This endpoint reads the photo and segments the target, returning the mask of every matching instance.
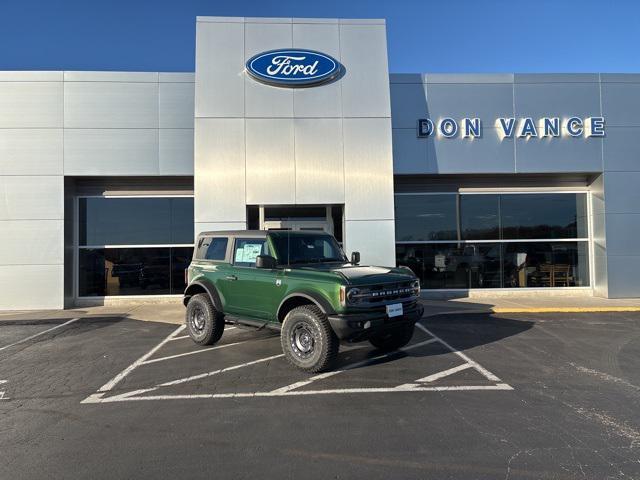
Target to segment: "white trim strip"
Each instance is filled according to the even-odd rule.
[[[548,243],[571,242],[588,242],[590,238],[560,238],[558,239],[506,239],[484,240],[440,240],[426,241],[422,240],[414,241],[396,241],[395,244],[478,244],[501,243],[539,243],[543,242]]]
[[[68,321],[38,333],[30,336],[18,341],[8,345],[0,347],[0,351],[10,348],[10,347],[18,345],[45,334],[52,331],[70,324],[81,319],[79,318],[69,319]]]
[[[227,344],[219,345],[214,347],[204,348],[199,350],[193,351],[162,357],[144,361],[139,364],[142,365],[146,365],[156,363],[162,361],[193,355],[215,350],[247,343],[249,340],[237,342]]]
[[[164,345],[185,328],[185,325],[181,325],[163,340],[158,344],[146,353],[109,381],[98,390],[98,392],[106,392],[111,390],[121,381],[140,365],[148,358],[150,357]]]
[[[183,248],[194,247],[195,244],[190,244],[124,244],[102,245],[79,245],[78,248],[81,249],[111,249],[134,248]]]
[[[500,378],[495,375],[483,367],[463,353],[458,350],[454,348],[442,339],[433,333],[421,324],[417,322],[416,326],[422,330],[429,335],[433,337],[458,356],[484,376],[489,380],[495,382],[501,382]]]

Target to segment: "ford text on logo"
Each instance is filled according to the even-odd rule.
[[[327,82],[335,78],[340,74],[341,66],[339,62],[330,56],[316,51],[297,49],[283,49],[264,52],[254,56],[247,61],[246,68],[248,73],[257,80],[271,85],[291,87],[312,86]]]

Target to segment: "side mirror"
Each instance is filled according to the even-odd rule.
[[[356,251],[353,251],[351,255],[351,263],[355,265],[359,264],[360,260],[360,253]]]
[[[277,261],[274,257],[267,255],[258,255],[256,258],[256,268],[271,269],[275,269],[277,265]]]

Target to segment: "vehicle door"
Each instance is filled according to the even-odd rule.
[[[259,303],[261,297],[256,293],[256,257],[267,253],[266,239],[258,237],[253,238],[237,237],[234,242],[231,261],[231,269],[219,280],[222,291],[226,299],[226,312],[253,317],[260,317],[259,313],[263,308]]]

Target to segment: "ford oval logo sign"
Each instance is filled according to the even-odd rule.
[[[336,78],[341,72],[341,64],[329,55],[316,51],[301,49],[280,49],[260,53],[249,59],[246,64],[247,71],[254,79],[274,86],[295,87],[307,87],[324,83]]]

